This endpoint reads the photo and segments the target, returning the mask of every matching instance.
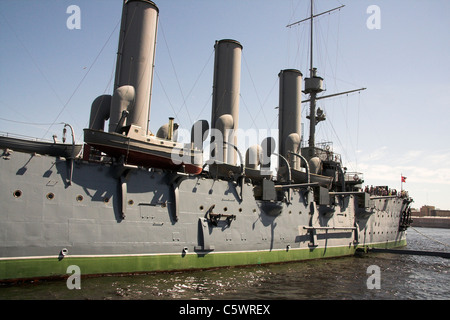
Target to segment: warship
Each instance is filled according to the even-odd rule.
[[[148,0],[125,0],[123,4],[114,87],[112,95],[102,95],[93,100],[88,128],[84,129],[84,144],[76,144],[70,124],[63,127],[72,131],[72,142],[45,142],[6,135],[0,136],[0,175],[2,186],[0,193],[0,281],[69,277],[71,266],[78,266],[82,276],[113,274],[134,274],[161,271],[174,271],[276,263],[354,255],[356,251],[374,248],[392,248],[406,245],[406,230],[411,222],[410,207],[412,200],[406,192],[390,194],[387,187],[378,187],[376,192],[363,187],[363,173],[347,172],[340,157],[330,146],[315,142],[315,126],[326,119],[324,112],[316,106],[316,101],[323,98],[323,81],[313,66],[312,44],[309,77],[304,77],[298,69],[284,69],[279,72],[278,138],[269,137],[243,151],[238,149],[240,77],[242,45],[237,40],[225,39],[214,42],[215,54],[211,120],[197,120],[192,126],[190,143],[178,142],[178,125],[172,117],[154,134],[148,129],[159,10],[156,4]],[[308,146],[302,146],[301,105],[309,102],[310,131]],[[311,7],[311,41],[313,37],[313,19],[317,16]],[[209,150],[205,147],[207,138],[211,144]],[[302,93],[310,97],[302,102]]]

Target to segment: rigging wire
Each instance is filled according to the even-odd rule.
[[[70,97],[69,98],[66,103],[65,103],[53,122],[53,124],[49,126],[49,127],[44,135],[44,136],[48,133],[50,129],[56,122],[59,117],[66,108],[86,78],[97,61],[103,51],[113,35],[118,26],[120,21],[119,21],[109,36],[99,52],[85,74],[80,81]]]
[[[75,89],[72,94],[59,112],[57,116],[55,118],[52,125],[51,124],[45,133],[44,136],[49,132],[51,127],[55,124],[59,117],[63,112],[69,104],[72,99],[75,95],[75,94],[81,86],[81,85],[84,81],[97,61],[103,51],[111,38],[115,32],[119,23],[120,22],[118,22],[111,33],[103,46],[100,50],[100,51],[97,55],[92,63],[89,67],[82,79],[80,81]]]
[[[63,104],[63,102],[61,98],[58,94],[45,74],[39,66],[35,59],[24,43],[20,38],[13,27],[11,25],[6,17],[0,11],[0,14],[14,35],[17,40],[23,48],[36,68],[43,78],[60,103]]]
[[[269,93],[268,94],[264,102],[265,105],[269,97],[272,93],[278,82],[278,78],[276,78]],[[278,114],[277,112],[277,116],[273,118],[272,122],[268,128],[269,128],[269,129],[274,127],[275,120],[276,121],[278,121]],[[278,107],[279,109],[279,106]]]
[[[346,151],[346,147],[345,149],[344,146],[341,141],[338,134],[337,133],[333,125],[332,121],[327,122],[329,123],[337,139],[339,144],[340,144],[341,147],[343,152],[347,159],[349,159],[348,155]]]
[[[162,81],[157,70],[157,68],[155,68],[155,74],[160,83],[162,89],[165,95],[172,110],[175,116],[175,118],[177,117],[178,113],[176,112],[170,99],[169,96],[166,91]],[[177,120],[180,121],[181,124],[181,120]]]
[[[248,73],[254,90],[258,100],[260,108],[260,111],[262,114],[267,126],[269,126],[267,118],[264,111],[263,104],[261,101],[260,96],[258,92],[249,67],[247,61],[245,57],[245,53],[243,53],[242,56]],[[267,102],[267,99],[266,100]]]
[[[168,55],[171,63],[172,68],[174,72],[175,76],[183,101],[182,105],[178,111],[174,111],[172,103],[171,106],[174,112],[175,117],[179,117],[178,116],[182,109],[184,107],[188,115],[189,120],[193,125],[193,122],[188,108],[187,107],[187,101],[196,87],[206,68],[210,63],[211,59],[214,54],[215,50],[213,49],[210,54],[193,84],[186,97],[184,94],[176,71],[176,70],[168,44],[168,42],[163,29],[161,22],[160,23],[160,27],[165,44],[168,51]],[[206,105],[206,103],[201,110],[198,116],[194,120],[199,118],[203,112]],[[158,75],[158,78],[162,87],[163,85],[160,77]],[[164,88],[163,91],[168,99],[168,95]],[[208,98],[208,102],[211,98],[212,94]]]
[[[211,92],[210,95],[209,95],[207,100],[206,101],[203,105],[203,106],[196,119],[200,119],[201,116],[203,112],[207,105],[211,105],[212,101],[213,94]]]
[[[336,43],[336,57],[335,64],[334,64],[336,69],[335,69],[337,72],[338,62],[339,45],[340,41],[339,40],[340,32],[341,14],[338,14],[337,16],[338,24],[337,22]],[[335,75],[335,85],[337,88],[336,78],[337,80],[336,73]]]
[[[96,62],[106,46],[120,23],[120,19],[111,33],[103,46],[91,65],[88,69],[83,77],[65,104],[61,97],[60,97],[48,78],[39,66],[36,60],[20,38],[14,29],[4,15],[0,12],[1,16],[8,26],[20,44],[22,46],[32,62],[56,97],[59,102],[62,106],[60,111],[52,123],[41,123],[29,122],[17,121],[1,118],[1,120],[23,124],[41,126],[49,126],[46,131],[42,138],[42,139],[47,135],[53,125],[58,124],[62,124],[56,122],[60,116],[66,108],[75,94],[78,90],[85,79]]]
[[[190,95],[195,87],[196,87],[197,83],[203,74],[206,68],[209,64],[211,59],[214,54],[215,50],[213,49],[210,54],[207,60],[198,76],[193,85],[188,95],[189,97]],[[199,119],[206,105],[206,103],[201,110],[199,114],[196,118],[197,119]],[[208,98],[208,102],[212,97],[212,91]]]
[[[294,39],[298,40],[296,41],[297,47],[293,58],[293,60],[294,58],[293,65],[297,65],[297,58],[299,55],[300,48],[300,44],[304,42],[298,41],[304,37],[299,35],[300,32],[304,33],[306,29],[307,28],[297,28],[291,29],[293,28],[289,27],[289,31],[294,33]],[[289,34],[288,39],[286,53],[287,51],[287,65],[291,65],[290,58],[291,60],[290,54],[291,50],[290,45],[291,47],[291,34]],[[292,23],[298,7],[300,3],[298,0],[295,9],[293,3],[294,0],[292,0],[291,4],[292,12],[291,16],[288,21],[289,21],[288,26]],[[302,61],[302,59],[299,60]]]
[[[186,99],[183,92],[174,64],[168,43],[164,32],[163,25],[160,20],[159,25],[159,27],[161,31],[162,36],[168,52],[168,55],[177,83],[183,102],[179,110],[175,115],[175,117],[180,113],[184,106],[189,119],[189,120],[191,124],[193,123],[186,103]]]
[[[330,114],[327,114],[327,119],[326,123],[329,124],[332,131],[338,142],[338,143],[342,150],[345,157],[349,160],[348,164],[348,166],[351,166],[353,171],[357,172],[357,147],[356,149],[353,141],[351,135],[346,135],[349,140],[349,142],[345,145],[342,142],[333,124],[333,122],[331,118],[330,119]],[[351,159],[349,156],[348,149],[352,149],[354,153],[355,159],[355,166],[350,160]],[[359,105],[357,115],[358,119],[357,130],[357,137],[358,139],[359,131]],[[348,115],[344,116],[345,120],[345,123],[347,131],[349,131],[348,123],[347,119]],[[348,105],[348,94],[347,96],[347,107]],[[346,146],[347,146],[350,145],[350,148],[344,146]],[[341,103],[341,108],[342,106],[342,101]]]
[[[359,93],[358,98],[357,117],[357,125],[356,140],[355,159],[355,171],[358,171],[358,165],[359,139],[360,118],[361,99],[361,93]]]
[[[46,126],[56,124],[64,124],[64,122],[56,123],[55,122],[51,123],[45,123],[29,122],[13,120],[5,118],[0,117],[0,120],[8,122],[16,123],[20,124],[29,125],[42,126]]]
[[[309,68],[307,65],[307,61],[309,61],[309,42],[307,39],[308,35],[308,31],[307,28],[295,28],[298,29],[297,34],[297,48],[296,55],[294,61],[294,65],[299,65],[299,69],[302,70],[308,70]],[[305,42],[308,43],[308,47],[303,45]]]
[[[181,107],[177,112],[175,109],[171,101],[160,76],[159,76],[157,68],[155,68],[155,73],[158,80],[164,93],[174,114],[174,117],[177,118],[181,125],[182,121],[178,117],[179,113],[181,112]],[[214,53],[214,50],[212,50],[209,56],[199,74],[194,82],[194,83],[187,96],[187,100],[197,85],[204,72],[209,64]],[[195,119],[199,119],[201,115],[206,107],[209,101],[211,101],[212,93],[208,96],[208,101],[204,104],[198,115]],[[184,105],[183,103],[182,108],[183,106],[187,107],[186,102],[186,100],[184,100]],[[192,122],[190,123],[193,124],[192,120],[191,120],[190,115],[188,119]],[[187,109],[188,115],[189,115],[189,111]],[[179,87],[180,89],[181,91],[181,87]],[[169,50],[168,46],[167,49]],[[176,73],[175,76],[177,77]],[[172,66],[174,66],[173,63]]]
[[[330,41],[330,23],[329,21],[326,30],[326,35],[320,23],[321,16],[320,18],[313,20],[314,27],[317,31],[316,40],[320,41],[307,41],[308,45],[308,51],[306,55],[310,61],[311,57],[310,58],[311,51],[311,46],[316,46],[322,49],[322,42],[324,43],[325,53],[321,55],[322,50],[319,50],[319,56],[318,58],[319,64],[324,65],[323,69],[320,73],[327,73],[327,61],[331,66],[331,59],[328,48],[329,48],[328,44]],[[334,64],[334,68],[331,69],[336,87],[337,87],[335,74],[336,76],[337,64]],[[340,13],[338,16],[338,31],[340,31]],[[339,37],[337,38],[337,48],[339,48]],[[329,15],[338,11],[330,11],[328,14]],[[309,11],[311,10],[311,5],[308,5]],[[302,115],[305,110],[306,109],[302,108]],[[301,28],[304,32],[307,28]],[[339,12],[341,11],[340,8],[337,8]],[[321,131],[319,126],[318,131],[319,132]],[[308,65],[307,69],[311,68]],[[314,3],[314,10],[316,6]],[[289,28],[292,25],[288,25]],[[332,130],[333,129],[335,131],[333,126]],[[337,136],[336,131],[335,134]]]
[[[252,122],[252,127],[255,127],[256,128],[255,120],[249,108],[246,103],[244,98],[243,98],[242,94],[238,95],[240,96],[240,100],[248,113],[249,116]]]
[[[318,59],[324,66],[321,73],[325,75],[326,74],[328,64],[333,67],[330,69],[331,77],[334,81],[334,86],[336,90],[338,88],[337,75],[339,52],[339,36],[340,32],[341,15],[338,13],[337,18],[336,45],[336,61],[333,65],[331,62],[331,57],[328,49],[331,35],[329,24],[325,35],[323,29],[320,24],[315,25],[315,29],[317,30],[317,38],[322,41],[317,41],[317,46],[321,48],[324,47],[323,51],[318,49],[319,53],[324,51],[323,55],[319,55]],[[344,108],[343,104],[343,100],[340,99],[336,102],[342,111],[345,117],[344,121],[347,133],[346,138],[350,147],[353,151],[355,158],[355,163],[349,162],[349,166],[353,166],[355,164],[356,168],[354,168],[355,172],[357,168],[357,149],[359,142],[359,134],[360,94],[359,96],[358,111],[357,109],[356,148],[351,134],[350,136],[349,116],[348,110],[349,106],[349,99],[347,94],[345,110],[342,110]],[[342,149],[346,157],[350,160],[347,150],[342,143],[330,118],[328,113],[328,122]],[[322,129],[322,132],[319,127],[318,133],[324,133]],[[332,15],[331,11],[328,15]],[[315,22],[319,22],[317,18]],[[337,12],[342,10],[339,9]],[[350,82],[342,81],[348,83]],[[326,108],[324,108],[325,112]]]

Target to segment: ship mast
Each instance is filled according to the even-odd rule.
[[[318,97],[317,94],[323,91],[323,79],[317,76],[317,69],[313,67],[313,63],[314,23],[314,18],[340,9],[344,7],[344,5],[323,12],[318,14],[314,14],[314,0],[311,1],[310,17],[304,19],[287,25],[286,27],[292,27],[310,19],[310,77],[305,79],[305,88],[304,93],[309,95],[309,99],[301,102],[310,102],[310,113],[307,117],[310,121],[309,147],[310,149],[315,147],[315,130],[316,126],[320,121],[324,121],[326,118],[324,113],[320,108],[316,110],[316,102],[317,100],[339,95],[346,94],[358,91],[364,90],[367,88],[363,88],[349,91]]]
[[[313,73],[313,25],[314,13],[313,0],[311,0],[311,4],[310,29],[310,76],[311,78],[314,76]]]
[[[315,138],[316,116],[315,118],[316,110],[316,96],[318,91],[310,89],[310,128],[309,147],[312,148],[315,146]],[[310,28],[310,79],[313,79],[316,75],[316,71],[313,67],[313,44],[314,16],[314,2],[315,1],[311,0],[311,5]]]

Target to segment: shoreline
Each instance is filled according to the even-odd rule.
[[[441,217],[429,216],[423,217],[413,216],[411,217],[413,221],[411,225],[414,227],[422,227],[439,228],[443,228],[450,229],[450,217]]]

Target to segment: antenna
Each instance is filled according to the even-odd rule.
[[[285,27],[291,27],[297,24],[299,24],[312,18],[314,18],[333,11],[338,10],[346,6],[344,5],[340,5],[342,6],[326,11],[319,14],[314,15],[311,17],[306,18],[302,20],[289,24]]]

